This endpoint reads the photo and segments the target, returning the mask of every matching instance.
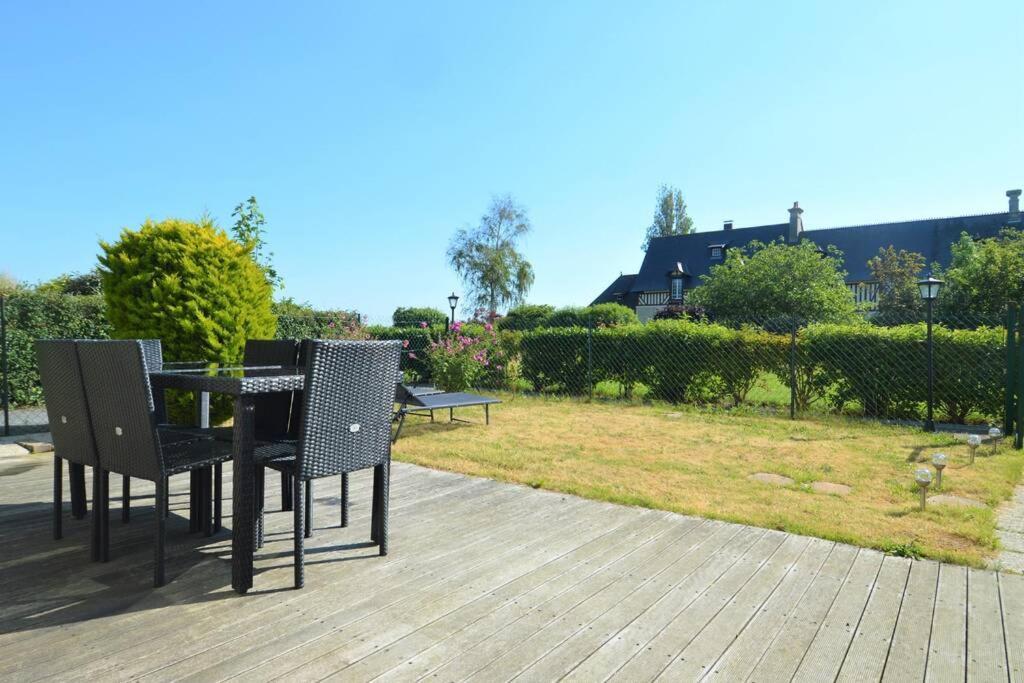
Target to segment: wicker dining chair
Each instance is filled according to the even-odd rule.
[[[109,557],[109,529],[107,523],[109,500],[109,472],[153,481],[156,489],[156,529],[154,586],[162,586],[165,581],[164,567],[167,487],[170,476],[212,466],[230,458],[230,445],[202,435],[158,427],[142,344],[136,341],[84,341],[76,343],[87,403],[99,459],[96,475],[99,480],[98,504],[100,559],[105,562]]]
[[[306,341],[306,380],[299,414],[298,437],[289,450],[286,442],[264,450],[257,447],[257,458],[264,452],[270,454],[262,464],[292,475],[293,501],[295,588],[304,586],[304,538],[306,534],[306,522],[311,506],[305,491],[307,482],[320,478],[347,474],[362,469],[374,467],[371,532],[371,540],[377,543],[381,556],[388,553],[388,496],[390,475],[391,431],[394,385],[400,359],[401,343],[397,341]]]
[[[98,459],[76,349],[76,342],[72,340],[37,340],[35,344],[36,357],[55,451],[53,478],[53,539],[62,538],[63,491],[62,462],[67,461],[72,490],[73,516],[79,519],[85,516],[84,503],[84,467],[97,468]],[[95,488],[94,484],[93,510],[93,531],[97,529]],[[91,553],[94,560],[99,559],[99,547],[92,542]],[[79,503],[74,492],[80,487],[83,500]]]

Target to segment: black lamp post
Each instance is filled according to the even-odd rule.
[[[934,354],[932,328],[933,316],[933,306],[943,282],[943,281],[930,276],[918,282],[921,297],[926,303],[928,369],[927,418],[924,425],[925,431],[934,432],[935,428],[933,417],[934,397]]]
[[[450,331],[454,322],[455,312],[459,298],[454,292],[448,297],[448,301],[451,311],[451,316],[449,320],[449,331]]]

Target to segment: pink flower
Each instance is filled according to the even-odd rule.
[[[497,365],[496,368],[498,371],[502,371],[503,369],[503,365]]]
[[[328,324],[328,327],[332,329],[335,327],[335,323],[333,321]]]
[[[402,343],[402,347],[404,348],[408,348],[410,343],[409,340],[403,340]]]
[[[462,323],[460,322],[454,322],[452,325],[452,331],[456,332],[456,333],[460,332],[462,327]]]
[[[428,327],[428,323],[425,321],[421,321],[419,324],[420,328],[423,329],[427,328]]]
[[[488,332],[491,332],[493,329],[493,325],[489,322],[484,325],[484,329]]]
[[[417,359],[417,356],[415,352],[410,352],[408,355],[409,358],[414,360]]]

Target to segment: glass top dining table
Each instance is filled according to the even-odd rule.
[[[150,370],[149,375],[155,398],[164,394],[162,390],[171,389],[195,392],[197,396],[199,427],[208,427],[209,395],[217,393],[234,396],[234,409],[232,463],[233,480],[232,499],[232,588],[239,593],[245,594],[253,585],[253,559],[255,547],[255,434],[254,403],[257,396],[283,392],[302,391],[305,381],[305,369],[300,367],[267,365],[253,366],[219,366],[201,362],[187,363],[166,363]]]

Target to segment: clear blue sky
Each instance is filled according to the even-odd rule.
[[[1005,210],[1004,190],[1024,185],[1023,2],[587,2],[195,3],[6,2],[0,15],[0,268],[29,282],[93,267],[98,243],[147,218],[194,217],[207,210],[226,228],[233,205],[255,193],[269,220],[269,241],[290,296],[324,307],[354,308],[380,322],[398,305],[445,305],[445,295],[461,286],[444,261],[447,242],[456,228],[476,222],[494,193],[511,193],[528,208],[535,230],[523,246],[536,270],[531,302],[586,305],[619,271],[636,272],[659,183],[681,186],[698,229],[717,229],[725,218],[743,226],[786,221],[786,208],[799,199],[807,228]]]

